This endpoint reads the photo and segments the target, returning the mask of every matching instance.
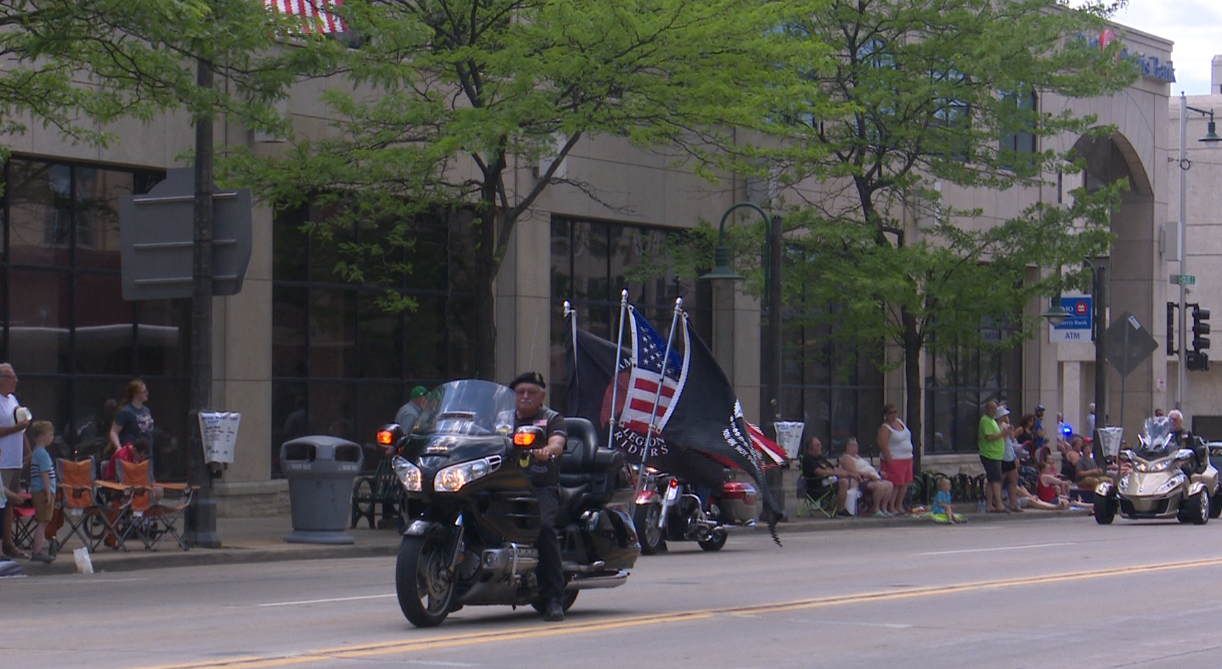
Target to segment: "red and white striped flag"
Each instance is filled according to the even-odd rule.
[[[668,345],[647,321],[637,316],[634,310],[629,310],[629,334],[634,344],[631,355],[632,366],[625,403],[620,418],[620,424],[632,432],[647,434],[652,419],[655,434],[662,430],[669,416],[670,403],[678,387],[682,364],[675,350],[671,350],[671,359],[664,364],[663,360]]]
[[[303,22],[303,32],[307,34],[316,33],[328,34],[346,32],[346,27],[341,17],[327,11],[330,7],[342,5],[342,0],[264,0],[265,6],[291,16],[301,16],[307,18]]]

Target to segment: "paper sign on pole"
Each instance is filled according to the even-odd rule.
[[[199,424],[203,442],[204,454],[205,463],[234,463],[234,450],[241,416],[239,412],[201,412],[199,414]]]
[[[800,457],[801,443],[805,422],[795,421],[776,421],[774,424],[776,430],[778,443],[785,449],[788,458],[793,459]]]

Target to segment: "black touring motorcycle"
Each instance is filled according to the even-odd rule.
[[[405,618],[418,627],[438,626],[449,614],[465,605],[528,605],[543,611],[536,574],[541,513],[526,470],[526,449],[542,446],[546,438],[540,427],[526,426],[514,430],[515,397],[509,388],[489,381],[461,380],[441,385],[432,392],[411,435],[403,435],[398,425],[389,425],[378,435],[380,443],[397,444],[392,467],[405,492],[403,507],[404,529],[396,567],[396,591]],[[568,610],[580,590],[622,586],[641,551],[632,521],[622,507],[632,499],[632,487],[619,485],[623,461],[621,452],[598,447],[593,425],[582,418],[565,418],[569,441],[560,460],[560,506],[557,521],[565,581],[564,609]]]

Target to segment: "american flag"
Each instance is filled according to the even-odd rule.
[[[646,435],[652,417],[655,434],[661,431],[670,415],[671,401],[679,384],[682,371],[686,366],[673,345],[663,375],[663,360],[666,354],[667,343],[645,319],[636,315],[635,309],[629,309],[629,328],[634,345],[632,351],[632,368],[623,410],[620,419],[621,425],[634,432]]]
[[[746,424],[754,446],[767,459],[763,466],[766,468],[784,465],[786,461],[786,455],[783,449],[775,442],[767,437],[757,425],[748,421]]]
[[[265,6],[288,15],[307,17],[303,24],[303,32],[307,34],[314,33],[341,33],[347,30],[341,17],[326,11],[329,7],[342,5],[344,0],[264,0]]]

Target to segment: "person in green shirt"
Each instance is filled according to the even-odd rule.
[[[978,434],[978,445],[980,457],[986,476],[986,486],[985,493],[988,512],[1004,512],[1008,510],[1003,506],[1001,495],[1002,466],[1005,432],[997,423],[998,402],[991,400],[985,405],[985,411],[980,420]]]

